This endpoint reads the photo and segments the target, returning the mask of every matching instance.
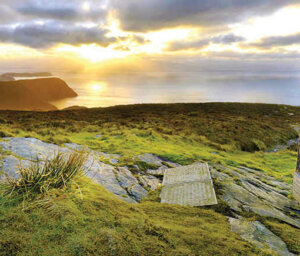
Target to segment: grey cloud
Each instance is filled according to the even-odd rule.
[[[282,7],[300,2],[300,0],[285,1],[281,0],[196,0],[125,0],[111,0],[111,7],[115,9],[118,14],[124,29],[134,31],[143,31],[160,29],[164,27],[171,27],[183,25],[210,26],[217,26],[236,22],[248,17],[267,14],[272,12]]]
[[[6,5],[0,3],[0,15],[1,23],[6,22],[10,22],[12,20],[16,20],[17,13],[11,8]]]
[[[169,46],[168,50],[173,51],[183,50],[188,49],[200,49],[204,47],[209,45],[210,43],[221,44],[226,44],[226,45],[238,42],[244,41],[246,39],[245,38],[231,34],[224,34],[226,35],[221,35],[213,37],[201,39],[201,40],[189,42],[183,41],[185,42],[179,41],[177,41],[173,43]]]
[[[46,18],[66,20],[74,20],[78,21],[83,20],[97,20],[106,19],[107,11],[101,8],[99,3],[102,1],[98,1],[98,4],[90,2],[91,8],[87,11],[83,10],[82,7],[83,1],[62,1],[64,0],[59,1],[55,0],[50,1],[40,0],[34,0],[36,1],[25,2],[15,8],[21,14],[27,16],[31,16],[37,18]]]
[[[104,37],[107,31],[98,27],[86,28],[88,27],[75,26],[63,23],[60,23],[53,21],[42,24],[34,22],[27,23],[20,25],[14,26],[14,27],[6,25],[7,26],[0,26],[0,41],[7,42],[12,42],[25,45],[32,47],[39,48],[50,46],[57,43],[75,44],[90,43],[96,43],[100,45],[106,45],[110,43],[116,39]]]
[[[260,42],[256,43],[247,44],[246,46],[254,46],[260,48],[269,48],[279,46],[287,46],[291,45],[300,44],[300,33],[295,34],[286,36],[276,36],[263,38]]]

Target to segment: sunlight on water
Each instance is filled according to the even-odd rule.
[[[116,74],[108,76],[104,76],[94,79],[87,79],[88,75],[59,75],[78,93],[79,97],[53,102],[58,108],[63,108],[76,105],[90,107],[104,107],[116,105],[145,103],[214,102],[231,102],[272,103],[294,105],[300,105],[300,75],[297,73],[262,73],[216,72],[198,73],[188,72],[182,73],[168,72],[160,73],[143,73]]]

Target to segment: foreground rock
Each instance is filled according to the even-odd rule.
[[[262,172],[243,167],[237,168],[231,168],[220,166],[215,166],[211,170],[214,183],[218,188],[217,193],[220,199],[228,205],[234,215],[248,214],[259,215],[265,217],[270,217],[289,224],[300,229],[300,204],[295,200],[290,199],[288,196],[292,191],[292,186],[267,175]]]
[[[259,248],[270,250],[272,251],[272,255],[289,256],[295,255],[288,251],[286,244],[277,236],[274,234],[258,221],[251,221],[229,218],[230,223],[231,225],[232,231],[238,234],[245,240],[255,245]]]
[[[150,175],[145,175],[141,176],[142,181],[135,177],[126,167],[118,168],[100,161],[99,160],[102,156],[115,158],[119,155],[108,154],[91,150],[88,150],[89,156],[84,166],[86,173],[86,175],[96,182],[100,184],[123,200],[129,202],[134,203],[138,202],[147,195],[149,189],[156,189],[160,182],[158,179]],[[34,138],[5,138],[0,144],[0,148],[2,152],[0,150],[0,167],[2,165],[1,169],[12,177],[16,177],[18,169],[20,165],[26,167],[30,165],[33,161],[53,158],[58,152],[65,153],[69,153],[74,150],[77,151],[81,151],[83,147],[76,144],[66,144],[65,147],[60,147],[54,144],[46,143]]]
[[[269,230],[261,223],[257,221],[249,221],[242,216],[256,216],[270,217],[286,223],[300,229],[300,206],[298,202],[287,197],[292,193],[292,186],[267,175],[263,172],[243,167],[226,167],[219,165],[211,165],[210,167],[219,203],[227,205],[231,216],[235,216],[235,218],[228,218],[232,227],[232,231],[238,234],[244,239],[261,248],[267,249],[272,251],[271,255],[293,255],[288,251],[284,242]],[[85,148],[89,155],[84,167],[87,176],[113,193],[122,200],[132,203],[137,203],[148,194],[148,191],[157,189],[161,184],[161,178],[167,168],[179,166],[178,165],[160,158],[152,154],[146,154],[133,157],[138,164],[133,167],[116,167],[111,164],[105,164],[98,159],[105,159],[105,162],[111,162],[116,163],[120,155],[99,152]],[[16,177],[18,169],[20,165],[27,167],[34,161],[52,158],[57,152],[68,153],[75,151],[82,151],[84,147],[80,145],[69,143],[61,147],[32,138],[5,138],[0,143],[0,169],[12,177]]]

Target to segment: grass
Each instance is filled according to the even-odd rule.
[[[208,104],[172,104],[120,106],[102,109],[89,109],[48,112],[28,112],[0,111],[0,137],[12,136],[19,137],[34,137],[44,141],[62,145],[67,142],[77,143],[99,151],[121,154],[120,165],[139,165],[141,169],[148,168],[144,163],[133,160],[133,156],[145,153],[153,153],[171,161],[185,164],[201,161],[233,166],[241,165],[261,170],[283,181],[291,183],[296,164],[297,154],[294,148],[269,153],[265,152],[298,136],[292,126],[300,126],[300,108],[291,106],[256,104],[228,104],[210,103]],[[25,198],[23,203],[10,200],[0,202],[0,255],[154,255],[273,255],[268,252],[256,249],[231,231],[230,226],[226,218],[228,207],[223,201],[216,207],[196,208],[159,204],[159,191],[152,192],[141,204],[133,205],[121,201],[102,187],[92,183],[86,178],[78,176],[66,187],[52,186],[47,189],[47,193],[40,193],[33,199]],[[298,229],[271,219],[258,219],[285,241],[290,251],[296,254],[300,254]]]
[[[270,255],[255,248],[235,234],[231,232],[229,224],[225,216],[210,209],[195,208],[170,205],[166,205],[150,201],[135,205],[123,202],[100,186],[92,183],[86,178],[81,177],[76,179],[77,186],[73,185],[63,192],[57,189],[52,189],[51,196],[53,202],[50,209],[45,203],[41,208],[38,204],[25,211],[18,205],[0,205],[0,255],[114,255],[118,256],[147,255],[181,255]]]
[[[6,175],[6,180],[0,187],[3,197],[5,198],[9,196],[13,197],[14,199],[20,197],[24,199],[28,199],[38,194],[47,194],[50,190],[54,188],[59,189],[67,187],[68,183],[70,183],[74,177],[83,174],[82,167],[86,159],[86,155],[82,152],[75,152],[67,155],[65,154],[59,153],[52,159],[44,161],[46,162],[37,161],[27,168],[21,167],[18,172],[19,176],[18,178],[12,178]]]
[[[243,165],[263,171],[291,184],[296,160],[296,152],[293,148],[275,153],[266,153],[265,151],[274,147],[298,136],[293,126],[300,126],[300,108],[296,107],[280,105],[228,103],[207,103],[205,104],[174,104],[134,105],[105,108],[48,112],[30,112],[0,111],[0,137],[12,136],[25,137],[34,137],[42,140],[60,145],[69,142],[81,144],[90,148],[108,153],[119,153],[124,157],[120,159],[120,164],[134,164],[132,157],[139,154],[148,153],[154,153],[169,160],[183,164],[187,164],[196,161],[206,161],[228,165]]]

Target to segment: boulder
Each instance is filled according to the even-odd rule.
[[[259,248],[265,249],[272,250],[272,255],[283,256],[290,256],[295,255],[288,251],[286,244],[280,238],[274,234],[258,221],[250,221],[239,219],[229,218],[229,223],[230,221],[232,231],[238,234],[245,240],[253,244]]]

